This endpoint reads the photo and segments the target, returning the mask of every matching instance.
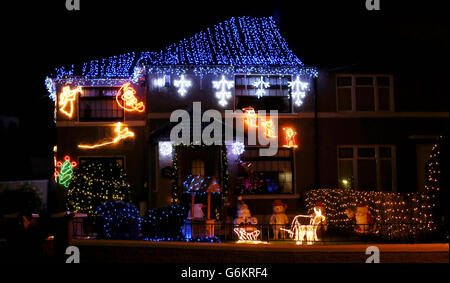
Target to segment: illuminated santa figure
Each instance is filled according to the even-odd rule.
[[[372,233],[375,228],[374,222],[374,218],[370,212],[367,205],[365,204],[359,204],[356,209],[356,211],[349,209],[346,210],[345,213],[350,219],[354,221],[356,225],[355,228],[355,232],[362,235],[367,235]]]

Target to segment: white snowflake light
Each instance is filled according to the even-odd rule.
[[[264,96],[266,92],[265,88],[271,87],[270,86],[269,82],[265,82],[263,77],[261,76],[260,80],[253,83],[253,85],[255,88],[259,88],[256,90],[256,94],[258,97],[258,99],[263,96]]]
[[[219,105],[223,106],[227,105],[227,100],[232,97],[231,91],[229,91],[234,85],[234,81],[225,79],[225,76],[222,75],[222,77],[220,81],[212,81],[213,87],[213,88],[219,90],[216,92],[216,96],[219,100]]]
[[[301,106],[303,102],[303,98],[304,98],[308,89],[309,83],[307,82],[303,82],[301,81],[299,76],[296,76],[296,78],[294,81],[288,82],[288,87],[292,88],[291,89],[291,93],[294,100],[295,105],[297,106]]]
[[[156,87],[164,87],[165,85],[165,78],[163,77],[159,77],[161,78],[157,78],[153,80],[153,85]]]
[[[245,150],[245,145],[241,142],[237,141],[232,144],[232,153],[237,156],[242,154]]]
[[[185,79],[184,75],[181,75],[180,80],[174,80],[174,86],[178,88],[178,93],[182,96],[184,96],[187,92],[187,90],[190,86],[191,88],[191,81]]]
[[[159,142],[159,151],[160,155],[165,157],[173,155],[172,154],[173,147],[172,142],[168,141],[164,142]]]

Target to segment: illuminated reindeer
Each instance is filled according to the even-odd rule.
[[[321,222],[325,221],[325,216],[322,215],[322,210],[314,208],[314,213],[315,211],[314,218],[310,215],[297,215],[293,220],[291,225],[291,229],[287,229],[281,228],[283,230],[289,232],[290,238],[294,237],[297,245],[301,245],[306,235],[306,240],[308,245],[312,245],[314,241],[318,241],[318,239],[316,231]],[[312,218],[309,225],[302,225],[299,220],[300,217]]]

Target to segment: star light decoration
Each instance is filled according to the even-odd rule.
[[[222,75],[222,77],[220,81],[212,81],[213,87],[213,88],[218,90],[216,93],[216,98],[220,99],[219,100],[219,104],[222,106],[227,106],[227,101],[232,95],[230,89],[234,87],[234,81],[230,80],[226,80],[224,75]]]
[[[232,144],[232,153],[237,156],[241,155],[245,150],[245,146],[244,143],[237,141]]]
[[[306,92],[308,89],[309,83],[307,82],[303,82],[300,80],[300,76],[296,76],[296,80],[288,82],[288,87],[291,88],[291,93],[294,100],[295,105],[297,106],[301,106],[303,102],[303,98],[306,96]]]
[[[264,96],[266,92],[265,88],[271,87],[269,82],[265,82],[263,77],[261,75],[260,80],[253,82],[253,85],[256,89],[257,87],[256,94],[258,98],[258,99],[263,96]]]
[[[186,80],[184,76],[185,75],[181,75],[179,80],[174,80],[174,86],[178,88],[178,92],[181,96],[185,96],[186,93],[188,88],[191,87],[192,84],[190,80]]]
[[[164,141],[166,142],[159,142],[159,151],[160,155],[166,157],[172,155],[173,147],[173,146],[172,142],[168,141]]]

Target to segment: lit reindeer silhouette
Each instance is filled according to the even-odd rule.
[[[290,237],[295,239],[297,245],[301,245],[306,235],[306,240],[308,245],[312,245],[314,241],[318,241],[318,239],[316,231],[321,222],[325,221],[325,216],[322,215],[322,210],[314,208],[315,213],[314,217],[309,215],[297,215],[293,220],[291,225],[291,229],[286,229],[280,228],[288,232],[289,232]],[[312,218],[309,225],[304,225],[300,224],[299,219],[301,217],[305,217]]]

